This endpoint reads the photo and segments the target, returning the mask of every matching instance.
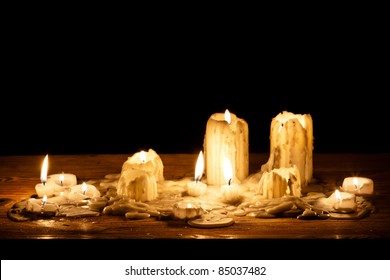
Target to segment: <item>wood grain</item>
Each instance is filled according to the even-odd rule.
[[[237,217],[235,224],[229,227],[215,228],[194,228],[187,225],[184,221],[176,220],[163,221],[153,218],[142,220],[128,220],[124,217],[118,216],[106,216],[82,218],[61,218],[43,219],[26,222],[13,222],[7,216],[7,211],[15,202],[29,197],[36,192],[34,188],[39,181],[40,172],[43,156],[0,156],[0,197],[2,201],[0,207],[0,238],[4,240],[47,239],[153,239],[249,239],[253,240],[294,239],[377,239],[390,238],[390,154],[314,154],[314,178],[330,185],[340,185],[344,177],[356,175],[373,178],[375,186],[375,204],[378,211],[363,219],[357,220],[301,220],[294,218],[258,219],[247,217]],[[107,174],[120,172],[123,162],[131,155],[119,154],[95,154],[91,155],[50,155],[49,173],[58,173],[63,172],[77,174],[78,178],[83,180],[103,178]],[[164,164],[164,175],[166,179],[178,179],[188,176],[193,176],[194,168],[198,154],[160,154]],[[269,155],[263,154],[250,154],[250,173],[259,170],[261,165],[267,161]]]

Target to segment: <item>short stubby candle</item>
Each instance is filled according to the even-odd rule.
[[[164,169],[163,163],[160,157],[152,148],[147,151],[141,151],[134,154],[125,161],[122,166],[122,172],[131,169],[139,169],[153,174],[158,182],[164,182],[163,167]]]
[[[357,195],[372,195],[374,192],[374,183],[372,179],[365,177],[345,177],[343,181],[341,188],[342,191],[347,192],[353,193]]]
[[[342,192],[337,189],[328,199],[330,200],[333,205],[333,208],[337,211],[344,211],[351,212],[356,210],[357,208],[356,199],[354,194],[346,192]]]
[[[226,184],[222,185],[221,187],[222,201],[226,203],[235,203],[239,201],[241,197],[238,184],[235,182],[233,182],[233,176],[232,167],[230,162],[228,158],[224,158],[224,175],[226,183]]]
[[[122,171],[120,177],[118,181],[117,190],[117,195],[123,195],[141,202],[151,201],[157,198],[158,194],[157,187],[157,183],[155,175],[151,172],[139,169],[127,169]]]
[[[84,183],[80,184],[71,187],[70,192],[67,196],[67,198],[71,201],[75,202],[79,202],[83,200],[89,199],[101,196],[100,191],[93,185]]]
[[[206,173],[207,185],[213,185],[220,186],[226,183],[223,172],[224,158],[228,158],[231,162],[235,180],[240,182],[247,178],[249,171],[249,134],[248,123],[243,119],[239,118],[234,114],[226,110],[225,113],[215,113],[211,115],[207,122],[204,140],[204,146]]]
[[[195,180],[187,183],[187,191],[190,196],[194,196],[195,197],[200,196],[206,193],[207,189],[207,185],[201,181],[204,169],[204,160],[202,151],[200,151],[197,161],[195,169]]]
[[[261,167],[262,171],[270,171],[275,168],[288,167],[286,168],[296,165],[299,171],[302,188],[312,181],[313,173],[313,122],[310,114],[294,114],[290,112],[284,111],[272,119],[270,131],[270,156],[268,162]]]
[[[293,167],[276,168],[268,172],[269,171],[264,172],[261,177],[259,182],[255,188],[255,192],[259,194],[264,198],[269,199],[274,198],[278,198],[282,197],[286,195],[290,195],[298,197],[302,197],[301,187],[300,176],[298,168],[294,164]]]
[[[47,181],[52,181],[56,184],[63,187],[68,187],[72,186],[77,185],[77,178],[75,174],[67,173],[61,173],[57,174],[53,174],[49,175],[48,174]]]
[[[199,217],[204,213],[203,209],[198,203],[194,202],[184,201],[179,201],[181,202],[177,202],[173,205],[173,209],[172,211],[174,218],[179,219],[185,219],[183,220],[191,219]]]

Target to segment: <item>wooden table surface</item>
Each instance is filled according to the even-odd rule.
[[[375,239],[390,238],[390,154],[314,154],[314,177],[329,184],[335,184],[340,185],[344,177],[356,175],[373,178],[375,186],[375,204],[377,211],[368,217],[357,220],[301,220],[294,218],[258,219],[247,217],[237,217],[234,225],[228,227],[207,229],[190,227],[185,222],[178,220],[161,221],[154,218],[143,220],[128,220],[121,216],[105,216],[81,218],[65,218],[43,219],[25,222],[17,222],[10,220],[7,216],[8,209],[16,202],[29,197],[35,193],[35,186],[39,181],[40,172],[43,156],[30,155],[26,156],[0,156],[0,198],[4,201],[0,207],[0,239],[7,239]],[[121,154],[95,154],[93,155],[50,155],[50,162],[49,173],[59,173],[63,172],[76,174],[78,178],[83,180],[94,179],[101,179],[106,175],[112,173],[120,173],[123,162],[131,155]],[[165,179],[177,179],[193,175],[197,154],[160,154],[161,158],[164,164],[164,173]],[[267,154],[250,154],[250,173],[257,171],[268,158]],[[5,198],[11,200],[6,202]]]

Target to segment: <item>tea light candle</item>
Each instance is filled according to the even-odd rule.
[[[44,195],[43,199],[38,199],[32,198],[27,201],[26,207],[26,211],[30,213],[33,213],[47,215],[55,215],[58,210],[58,206],[56,204],[49,202],[47,202],[47,197],[48,196]]]
[[[194,196],[200,196],[206,193],[207,189],[207,184],[203,183],[200,181],[202,177],[204,169],[204,160],[202,151],[200,151],[197,161],[195,171],[195,181],[188,182],[187,185],[187,191],[189,195]]]
[[[339,190],[335,190],[334,194],[332,194],[331,198],[335,201],[333,205],[334,210],[349,212],[353,212],[355,211],[357,207],[355,197],[355,195],[347,192],[340,192]]]
[[[157,189],[157,183],[156,178],[154,174],[140,169],[126,169],[121,171],[121,175],[118,181],[117,190],[117,195],[123,195],[141,202],[154,200],[158,196]]]
[[[227,203],[234,203],[239,201],[241,197],[239,191],[239,187],[237,183],[232,182],[233,178],[233,173],[231,164],[229,159],[225,157],[224,164],[224,173],[225,179],[227,182],[226,184],[221,186],[222,200]]]
[[[372,179],[365,177],[345,177],[343,181],[341,188],[343,191],[353,193],[357,195],[372,195],[374,192],[374,183]]]
[[[239,118],[234,114],[226,110],[225,113],[216,113],[210,116],[206,126],[206,131],[204,139],[204,147],[207,184],[220,186],[226,183],[223,173],[223,167],[224,157],[228,158],[231,162],[232,167],[234,171],[234,179],[239,182],[247,178],[249,171],[249,141],[248,137],[249,133],[247,122],[243,119]]]
[[[41,174],[40,178],[41,182],[42,183],[36,184],[35,189],[38,196],[38,197],[42,197],[46,195],[47,197],[51,197],[55,195],[56,186],[58,186],[52,180],[48,181],[47,177],[48,167],[48,153],[44,158],[41,170]]]
[[[268,162],[261,167],[261,171],[270,171],[276,168],[297,166],[300,174],[300,178],[302,187],[306,186],[312,180],[313,172],[313,161],[312,157],[313,145],[313,124],[311,114],[294,114],[290,112],[284,111],[272,119],[270,133],[270,156]]]
[[[70,192],[67,196],[68,199],[73,202],[80,202],[80,201],[101,196],[100,191],[93,185],[84,183],[80,184],[71,187]]]
[[[158,182],[164,182],[163,170],[164,166],[162,161],[160,157],[153,149],[149,149],[146,153],[144,150],[134,154],[126,160],[122,166],[122,172],[131,169],[138,169],[146,171],[152,173],[155,177]]]
[[[62,187],[68,187],[72,186],[77,185],[77,179],[76,175],[68,173],[60,173],[58,174],[52,174],[47,176],[47,181],[52,181],[56,184]]]

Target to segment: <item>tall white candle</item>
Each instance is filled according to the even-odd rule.
[[[246,179],[249,173],[249,131],[247,122],[243,119],[239,118],[234,114],[226,110],[225,113],[216,113],[210,116],[207,122],[204,143],[205,160],[207,184],[220,186],[225,184],[225,180],[223,170],[224,158],[228,158],[230,161],[233,169],[234,179],[240,181]]]
[[[270,156],[268,162],[261,167],[261,171],[270,171],[275,168],[288,167],[296,165],[299,171],[302,187],[305,186],[312,181],[313,173],[313,124],[311,114],[294,114],[290,112],[284,111],[272,119],[270,133]]]

